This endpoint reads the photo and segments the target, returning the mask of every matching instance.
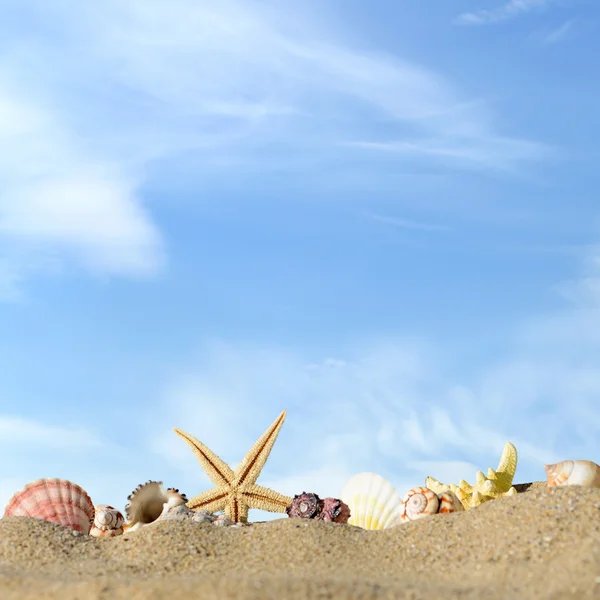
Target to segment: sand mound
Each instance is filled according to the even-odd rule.
[[[13,517],[0,520],[0,598],[6,600],[35,598],[68,600],[183,597],[264,599],[269,598],[426,598],[434,594],[449,598],[557,598],[600,598],[600,488],[533,488],[515,497],[499,499],[463,513],[436,516],[380,532],[371,532],[341,524],[286,519],[239,528],[221,528],[184,522],[161,523],[120,538],[104,540],[91,538],[46,522]]]

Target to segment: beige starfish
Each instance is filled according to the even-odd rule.
[[[258,509],[282,513],[291,503],[293,499],[267,488],[255,484],[271,451],[286,415],[284,410],[275,421],[251,448],[234,472],[225,462],[194,437],[174,427],[175,433],[184,439],[192,449],[204,470],[217,487],[201,493],[188,501],[187,506],[192,509],[202,509],[214,512],[224,509],[227,516],[235,522],[247,522],[249,508]]]

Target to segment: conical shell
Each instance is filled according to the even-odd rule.
[[[161,481],[149,481],[144,484],[140,484],[128,497],[128,503],[125,508],[125,514],[128,522],[124,525],[125,531],[134,531],[145,525],[152,523],[158,520],[162,514],[177,506],[187,503],[188,499],[185,495],[174,488],[169,488],[165,490]]]
[[[93,524],[89,534],[94,537],[114,537],[123,534],[124,517],[120,511],[109,505],[101,504],[95,506],[95,515]]]
[[[371,530],[379,530],[388,528],[400,523],[400,515],[402,499],[390,482],[376,473],[365,472],[356,474],[348,480],[343,489],[340,498],[349,508],[350,512],[349,524]]]
[[[600,466],[594,462],[586,460],[566,460],[555,464],[545,465],[545,469],[548,481],[548,486],[552,487],[566,485],[579,485],[591,487],[600,487]]]
[[[43,478],[26,485],[24,489],[14,495],[10,500],[5,510],[4,516],[25,516],[48,521],[60,525],[88,534],[91,528],[95,514],[94,505],[88,494],[79,486],[69,481],[56,478]]]
[[[437,494],[428,488],[419,486],[408,491],[402,500],[401,511],[401,521],[410,521],[415,520],[429,516],[438,512],[440,505],[440,500]]]

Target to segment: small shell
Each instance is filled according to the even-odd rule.
[[[439,499],[439,506],[438,513],[441,514],[463,511],[465,510],[461,502],[455,493],[449,490],[448,490],[438,495]]]
[[[340,498],[348,507],[351,515],[347,523],[370,530],[379,530],[388,528],[399,524],[402,504],[402,499],[390,482],[380,475],[369,472],[355,474],[349,479],[342,490]]]
[[[234,525],[234,521],[231,519],[225,514],[220,514],[222,515],[217,516],[213,523],[216,526],[230,526]]]
[[[552,487],[566,485],[579,485],[591,487],[600,487],[600,466],[594,462],[586,460],[566,460],[558,463],[544,466],[548,481],[548,486]]]
[[[22,490],[13,495],[5,510],[4,516],[24,516],[44,520],[88,534],[91,528],[95,514],[94,505],[88,494],[79,486],[69,481],[56,478],[44,478],[30,483]]]
[[[333,498],[325,498],[322,502],[322,511],[317,515],[316,519],[319,520],[341,523],[347,523],[351,515],[349,507],[341,500]]]
[[[109,505],[103,504],[95,505],[95,516],[93,524],[89,534],[94,537],[114,537],[123,534],[124,517],[120,511]]]
[[[402,506],[401,517],[402,521],[416,520],[437,513],[440,506],[440,500],[437,494],[429,489],[421,486],[409,490],[402,500]]]
[[[317,518],[323,507],[323,502],[317,494],[312,493],[302,492],[302,494],[296,495],[290,505],[285,510],[289,518]]]
[[[125,531],[134,531],[146,525],[153,523],[163,516],[169,511],[174,508],[187,503],[187,497],[174,488],[164,489],[161,481],[149,481],[144,484],[140,484],[128,497],[129,501],[125,508],[125,513],[127,518],[127,522],[124,527]]]

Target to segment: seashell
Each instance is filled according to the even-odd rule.
[[[144,484],[140,484],[128,497],[129,501],[125,508],[125,513],[127,520],[124,529],[126,532],[135,531],[144,526],[155,522],[160,518],[164,518],[169,511],[174,508],[187,503],[187,497],[174,488],[164,489],[161,481],[149,481]]]
[[[68,527],[86,534],[89,533],[94,519],[95,513],[93,502],[83,488],[67,480],[55,478],[43,478],[30,483],[22,490],[13,495],[5,509],[4,516],[25,516],[43,520]]]
[[[230,526],[234,525],[234,521],[225,514],[220,514],[222,515],[217,516],[213,523],[216,526]]]
[[[440,506],[440,499],[436,493],[429,489],[424,487],[417,487],[408,491],[402,500],[401,521],[410,521],[415,520],[438,513]]]
[[[600,487],[600,465],[588,460],[566,460],[557,463],[544,466],[546,473],[549,487],[553,487],[567,485],[578,485],[590,487]]]
[[[322,508],[320,513],[316,517],[317,520],[329,521],[339,523],[348,523],[351,513],[348,505],[339,499],[331,498],[325,498],[322,502]]]
[[[346,483],[341,494],[341,500],[347,505],[350,512],[349,524],[371,530],[380,530],[395,526],[401,522],[402,499],[390,482],[377,473],[366,472],[353,475]]]
[[[89,535],[96,537],[114,537],[123,534],[124,517],[120,511],[109,505],[103,504],[95,505],[95,517]]]
[[[323,502],[317,494],[312,493],[302,492],[302,494],[296,495],[290,505],[285,510],[289,518],[317,518],[323,507]]]
[[[484,502],[504,496],[511,496],[516,495],[517,491],[512,485],[517,466],[518,456],[515,446],[508,441],[504,447],[497,469],[489,468],[487,477],[481,470],[476,473],[476,482],[473,487],[466,480],[461,480],[458,485],[454,484],[444,484],[431,477],[426,477],[426,486],[438,495],[448,490],[454,492],[465,509],[473,508]]]
[[[439,505],[438,514],[444,514],[463,511],[465,510],[460,500],[455,493],[450,490],[438,494],[439,501]]]

